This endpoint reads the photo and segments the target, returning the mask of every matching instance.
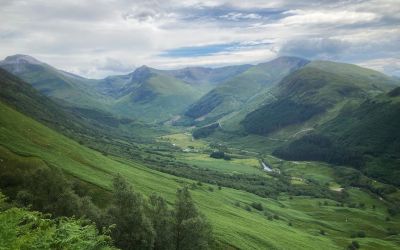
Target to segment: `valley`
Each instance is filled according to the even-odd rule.
[[[400,82],[375,71],[352,65],[329,62],[311,62],[304,59],[285,57],[257,65],[248,65],[210,70],[200,68],[175,71],[164,71],[143,67],[126,76],[115,76],[100,80],[72,80],[77,77],[66,73],[61,78],[59,70],[32,59],[14,57],[18,71],[10,70],[10,57],[0,64],[6,70],[0,70],[1,93],[0,98],[0,191],[17,204],[20,200],[18,179],[42,169],[59,169],[70,182],[77,181],[88,187],[88,194],[95,205],[104,210],[110,205],[110,197],[113,191],[112,179],[119,174],[137,191],[148,197],[155,193],[165,199],[168,207],[174,207],[176,190],[187,187],[197,208],[212,226],[214,242],[211,249],[344,249],[356,242],[364,249],[398,249],[400,245],[400,192],[397,180],[398,173],[399,117],[398,87]],[[74,82],[66,87],[43,80],[43,70],[51,71],[51,79],[57,83]],[[41,67],[30,69],[32,63]],[[378,124],[384,120],[383,129]],[[379,151],[378,145],[386,145]]]

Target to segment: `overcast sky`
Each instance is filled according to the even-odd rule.
[[[158,68],[176,68],[195,65],[216,66],[235,64],[256,63],[269,60],[281,55],[290,55],[313,59],[324,59],[354,63],[379,70],[388,74],[400,76],[400,0],[351,0],[339,1],[323,0],[319,1],[305,0],[235,0],[229,1],[187,0],[149,0],[145,1],[127,0],[24,0],[0,0],[0,58],[15,54],[28,54],[59,68],[88,77],[99,78],[107,75],[131,72],[134,68],[144,64]]]

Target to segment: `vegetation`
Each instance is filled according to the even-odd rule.
[[[213,123],[213,124],[202,127],[195,130],[194,130],[192,134],[195,139],[203,138],[207,137],[213,133],[219,126],[219,124],[217,123]]]
[[[112,241],[110,237],[104,234],[100,234],[95,225],[92,224],[87,221],[73,218],[61,217],[53,219],[46,215],[39,212],[29,211],[25,209],[14,207],[10,204],[5,203],[5,198],[0,192],[0,248],[5,249],[94,249],[117,249],[112,246]]]
[[[280,129],[289,125],[297,124],[306,121],[315,115],[322,113],[325,109],[316,105],[296,103],[292,101],[288,100],[281,100],[265,106],[247,115],[243,121],[243,125],[247,132],[257,134],[265,135]]]

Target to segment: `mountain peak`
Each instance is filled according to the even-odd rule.
[[[31,56],[27,55],[19,54],[15,54],[17,55],[7,56],[2,62],[1,60],[0,64],[32,64],[43,65],[44,63],[38,60]]]

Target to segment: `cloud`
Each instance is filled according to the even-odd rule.
[[[283,45],[278,53],[285,55],[293,55],[307,58],[311,59],[315,58],[326,59],[330,59],[338,57],[338,55],[344,53],[350,44],[347,42],[341,40],[328,38],[312,38],[308,39],[291,40],[284,44]]]
[[[281,21],[286,25],[324,25],[328,24],[333,25],[345,25],[363,23],[367,23],[375,21],[381,17],[378,14],[369,12],[365,12],[345,11],[347,10],[339,11],[326,11],[304,10],[291,10],[284,13],[284,14],[291,15]]]
[[[206,65],[211,66],[246,63],[254,63],[267,60],[282,54],[295,55],[317,59],[333,59],[352,63],[375,62],[392,62],[387,58],[393,58],[400,53],[400,7],[397,0],[367,0],[323,1],[301,0],[296,1],[284,0],[188,0],[184,1],[176,0],[100,0],[86,1],[76,0],[62,1],[40,0],[0,0],[0,48],[0,57],[16,54],[29,54],[61,69],[91,77],[103,77],[109,74],[118,74],[127,70],[131,67],[145,64],[154,67],[166,68],[190,65]],[[390,64],[378,68],[389,73]]]
[[[371,68],[385,73],[388,75],[400,77],[400,58],[383,58],[379,59],[376,59],[368,60],[357,64],[364,67],[366,67]]]
[[[126,64],[117,59],[108,57],[104,59],[106,60],[95,62],[95,64],[98,70],[105,71],[115,72],[124,73],[128,72],[133,70],[134,66],[132,65]]]

